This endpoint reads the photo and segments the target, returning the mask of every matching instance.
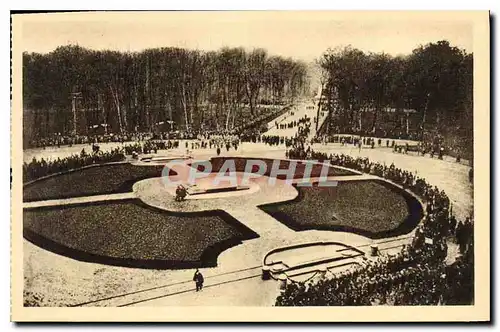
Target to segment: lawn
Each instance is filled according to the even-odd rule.
[[[162,174],[163,166],[159,165],[149,166],[137,166],[127,163],[113,164],[90,167],[43,179],[27,185],[23,188],[23,199],[25,202],[42,200],[67,198],[93,195],[132,192],[132,185],[137,181],[148,178],[155,177],[160,177]]]
[[[352,232],[375,239],[393,236],[408,233],[418,224],[423,212],[420,203],[412,196],[401,189],[381,180],[343,181],[335,187],[296,187],[300,194],[294,201],[260,206],[260,208],[296,231],[312,229],[325,230],[336,230]]]
[[[163,269],[216,266],[219,253],[228,248],[241,243],[241,241],[257,237],[256,234],[222,211],[213,211],[201,213],[176,214],[155,209],[144,205],[137,199],[105,203],[98,203],[60,207],[42,208],[24,210],[23,217],[25,238],[43,248],[79,260],[113,265],[133,267]]]
[[[266,171],[263,175],[269,176],[271,172],[274,161],[279,161],[279,169],[287,169],[290,164],[290,160],[280,160],[260,158],[227,157],[215,157],[210,160],[212,167],[212,172],[218,172],[226,161],[227,160],[234,160],[235,166],[237,172],[244,172],[248,161],[253,161],[258,160],[263,161],[266,165]],[[326,175],[331,176],[356,175],[357,173],[351,171],[333,167],[329,167]],[[303,178],[306,166],[305,162],[297,162],[293,179]],[[322,171],[323,165],[321,164],[314,164],[311,171],[311,177],[319,177]],[[254,165],[252,172],[257,172],[258,167]],[[277,179],[284,179],[285,175],[278,175]],[[203,166],[199,164],[198,168],[201,172],[203,170]],[[196,167],[196,163],[192,165]]]

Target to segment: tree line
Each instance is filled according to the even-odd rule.
[[[417,123],[416,130],[420,135],[429,130],[436,130],[443,133],[452,132],[462,137],[472,137],[473,121],[473,54],[453,46],[447,41],[440,41],[415,48],[410,55],[394,56],[383,53],[366,53],[356,48],[348,47],[327,50],[318,61],[322,71],[323,97],[326,105],[336,116],[331,118],[330,124],[334,123],[345,129],[366,131],[375,133],[382,124],[380,120],[389,110],[397,116],[404,118],[411,112]],[[395,121],[393,129],[408,130],[401,127],[401,122]]]
[[[309,88],[306,63],[278,56],[270,55],[263,49],[246,50],[242,48],[225,48],[208,52],[172,47],[149,49],[139,52],[96,51],[77,46],[62,46],[47,54],[23,53],[23,85],[24,109],[33,117],[35,136],[44,136],[56,133],[69,133],[74,129],[72,109],[76,109],[80,128],[104,125],[111,132],[120,133],[136,131],[151,131],[160,123],[175,123],[184,130],[214,129],[231,129],[236,121],[244,117],[251,119],[259,113],[259,105],[281,105],[307,92]]]

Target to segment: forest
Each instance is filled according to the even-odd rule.
[[[171,47],[150,49],[139,52],[126,52],[89,50],[79,46],[62,46],[47,54],[23,53],[23,88],[25,120],[29,118],[33,126],[25,126],[33,137],[43,137],[59,133],[67,135],[76,133],[86,135],[100,132],[115,133],[162,131],[176,129],[195,132],[207,130],[230,130],[256,119],[271,110],[276,110],[303,97],[313,97],[317,87],[312,83],[317,75],[321,90],[322,109],[330,111],[323,133],[354,133],[366,135],[414,138],[420,140],[440,136],[448,137],[448,145],[472,146],[473,112],[473,54],[452,45],[446,40],[416,47],[410,54],[395,56],[383,53],[370,53],[349,46],[326,50],[313,65],[292,59],[268,54],[264,49],[223,48],[216,51],[191,50]]]
[[[23,92],[25,119],[31,117],[33,137],[49,136],[55,133],[75,134],[73,112],[78,115],[76,128],[78,134],[91,134],[105,127],[106,132],[122,133],[138,131],[145,132],[154,131],[159,125],[171,129],[167,124],[175,124],[178,129],[190,131],[205,130],[228,130],[253,118],[270,107],[278,107],[309,91],[307,63],[268,54],[266,50],[257,48],[249,51],[242,48],[225,48],[208,52],[171,47],[150,49],[139,52],[96,51],[77,46],[62,46],[47,54],[23,53]]]
[[[387,136],[397,136],[413,129],[413,134],[420,140],[425,133],[448,136],[453,136],[455,140],[468,140],[471,145],[473,124],[473,54],[467,52],[451,45],[447,40],[416,47],[409,55],[392,56],[382,53],[367,53],[355,48],[347,47],[327,50],[318,61],[322,71],[323,98],[332,115],[328,124],[330,132],[356,133],[382,135],[384,131]],[[413,121],[407,127],[406,119],[410,117]],[[387,134],[392,131],[395,135]]]

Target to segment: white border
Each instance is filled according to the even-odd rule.
[[[407,1],[390,1],[384,0],[372,1],[368,0],[352,2],[348,1],[331,3],[327,5],[326,1],[317,0],[299,1],[288,0],[281,5],[278,1],[266,0],[257,0],[238,2],[229,0],[195,1],[182,1],[170,3],[166,7],[158,8],[158,3],[144,0],[138,1],[123,0],[113,5],[101,0],[88,0],[84,2],[54,1],[43,1],[43,9],[46,10],[62,8],[67,9],[127,9],[178,9],[208,9],[212,10],[221,9],[324,9],[410,9],[489,9],[498,14],[499,1],[488,0],[462,1],[451,1],[447,3],[441,3],[433,0]],[[4,109],[0,114],[0,124],[4,127],[0,131],[0,144],[5,154],[10,154],[10,98],[9,94],[10,72],[7,66],[10,55],[7,51],[10,46],[9,33],[9,8],[5,8],[2,12],[0,22],[3,32],[0,36],[4,48],[1,57],[2,90],[2,102]],[[10,261],[9,228],[10,213],[3,212],[7,215],[3,223],[0,254],[2,259],[0,305],[2,314],[2,330],[12,330],[15,326],[8,323],[8,314],[10,310],[10,274],[7,265]],[[1,171],[2,186],[1,197],[2,211],[10,211],[10,195],[6,176],[9,166],[4,161]],[[40,8],[42,3],[38,1],[16,1],[14,9],[31,9]],[[60,326],[56,329],[70,329],[74,331],[87,331],[88,327]],[[373,326],[373,328],[393,329],[401,329],[396,326]],[[428,331],[437,330],[437,328],[426,326],[421,326]],[[272,327],[284,330],[293,328],[290,326]],[[497,85],[492,95],[499,95],[499,89]],[[492,46],[498,41],[498,35],[493,33],[494,42]],[[91,327],[95,330],[103,331],[106,327]],[[496,197],[494,205],[499,206],[500,198]],[[465,329],[465,326],[454,326],[455,330]],[[351,329],[356,331],[364,330],[364,326]],[[500,238],[498,228],[496,225],[496,239]],[[169,329],[178,331],[179,327],[168,326]],[[146,328],[135,326],[133,330],[142,330]],[[7,2],[1,2],[0,7],[8,6]],[[498,115],[495,124],[499,127],[500,121]],[[498,144],[494,151],[498,153],[500,149]],[[107,328],[119,329],[123,327],[113,326]],[[244,327],[234,327],[230,329],[240,329]],[[222,327],[210,327],[217,330]],[[491,317],[496,317],[495,312]],[[492,55],[492,60],[496,57]],[[492,113],[496,111],[492,108]],[[46,327],[51,329],[56,327]]]

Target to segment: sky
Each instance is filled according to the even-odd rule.
[[[313,61],[329,48],[341,47],[349,45],[368,52],[384,52],[394,55],[407,54],[420,45],[445,39],[455,46],[472,53],[473,37],[472,23],[461,15],[456,16],[442,13],[433,15],[420,13],[382,12],[376,14],[365,12],[333,12],[323,11],[301,12],[140,12],[40,14],[22,15],[22,31],[14,31],[14,37],[21,38],[23,51],[45,53],[49,52],[62,45],[74,44],[93,49],[107,49],[123,51],[140,51],[148,48],[172,46],[204,50],[215,50],[225,46],[251,48],[261,47],[267,49],[270,54],[287,56],[306,61]]]

